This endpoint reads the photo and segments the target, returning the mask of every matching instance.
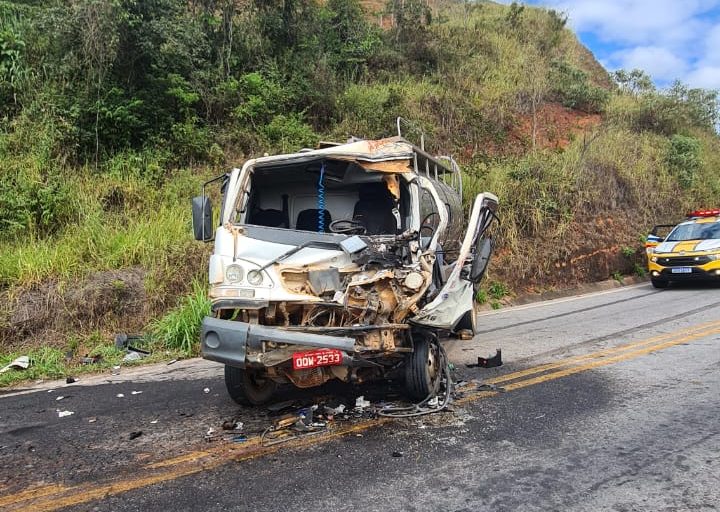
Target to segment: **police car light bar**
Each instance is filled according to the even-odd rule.
[[[709,217],[720,216],[720,209],[714,209],[710,210],[698,210],[686,213],[688,218],[693,217]]]

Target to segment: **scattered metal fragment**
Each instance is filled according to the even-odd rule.
[[[481,367],[484,368],[490,368],[502,366],[503,362],[502,363],[501,349],[497,348],[495,356],[485,358],[478,356],[477,364],[466,365],[466,367],[471,368]]]
[[[4,373],[12,369],[17,369],[22,370],[27,369],[30,365],[30,360],[28,356],[22,356],[18,357],[2,368],[0,369],[0,373]]]

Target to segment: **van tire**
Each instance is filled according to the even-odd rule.
[[[260,370],[249,370],[225,365],[225,382],[229,395],[236,403],[246,406],[261,405],[267,403],[272,397],[276,391],[277,385],[274,381],[270,379],[264,371]]]
[[[435,389],[437,381],[441,377],[440,356],[437,345],[433,343],[426,337],[420,337],[414,341],[414,351],[406,356],[405,373],[405,377],[406,391],[413,399],[422,400],[426,399]]]
[[[654,288],[663,289],[668,287],[669,285],[669,281],[665,279],[659,279],[651,278],[651,283]]]

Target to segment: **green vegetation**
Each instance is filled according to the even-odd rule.
[[[145,329],[154,335],[156,353],[195,354],[196,321],[208,308],[203,294],[206,250],[190,239],[189,200],[203,181],[254,155],[295,150],[323,139],[390,136],[397,115],[411,119],[427,132],[429,150],[454,154],[465,168],[465,200],[486,189],[500,196],[502,221],[493,268],[493,286],[480,291],[477,299],[498,307],[501,298],[526,287],[542,288],[605,275],[567,275],[572,259],[608,247],[634,247],[639,234],[655,223],[674,221],[685,209],[715,206],[720,193],[720,145],[715,130],[719,117],[717,93],[675,84],[667,90],[656,90],[647,74],[636,70],[608,75],[566,27],[566,18],[556,11],[487,2],[400,0],[361,2],[354,0],[222,0],[215,2],[168,0],[78,0],[74,2],[0,0],[0,353],[3,361],[15,354],[30,352],[41,363],[28,377],[62,374],[52,354],[74,344],[77,353],[93,350],[118,329]],[[114,303],[95,311],[69,314],[77,284],[94,278],[104,301],[142,301],[130,316]],[[50,328],[17,312],[44,313],[46,317],[69,315],[65,328]],[[141,284],[114,274],[139,269]],[[37,300],[51,291],[56,302]],[[610,228],[598,234],[597,219]],[[364,12],[367,3],[380,12]]]

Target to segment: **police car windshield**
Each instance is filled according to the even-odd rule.
[[[695,240],[720,239],[720,221],[710,223],[695,223],[679,225],[670,233],[666,240],[671,242]]]

